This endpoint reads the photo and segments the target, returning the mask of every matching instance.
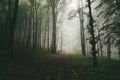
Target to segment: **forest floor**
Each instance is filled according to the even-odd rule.
[[[90,57],[86,57],[82,56],[79,54],[55,54],[49,53],[42,51],[41,52],[37,51],[31,51],[27,50],[29,51],[20,51],[14,56],[9,56],[5,55],[0,57],[0,80],[120,80],[120,72],[119,70],[120,66],[120,62],[119,60],[115,60],[104,58],[99,58],[99,67],[97,68],[93,68],[92,65],[92,58]]]

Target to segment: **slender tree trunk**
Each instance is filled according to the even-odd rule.
[[[35,49],[35,20],[34,22],[35,18],[34,7],[33,9],[33,17],[32,15],[33,19],[33,23],[32,21],[33,25],[33,30],[32,37],[33,35],[32,39],[33,37],[32,45],[33,43],[33,49]]]
[[[85,44],[85,40],[84,27],[84,22],[83,18],[84,20],[83,15],[83,2],[84,1],[80,0],[80,2],[82,6],[81,9],[79,4],[79,14],[80,26],[80,30],[81,42],[82,53],[85,57],[86,53],[86,49],[85,46],[86,48]]]
[[[48,24],[48,51],[50,51],[49,48],[49,26],[50,28],[49,23],[49,8],[48,10],[47,16]]]
[[[27,42],[26,44],[27,40],[26,42],[27,37],[26,35],[27,31],[27,28],[28,24],[27,26],[28,22],[28,18],[27,11],[25,11],[24,15],[25,13],[25,17],[24,28],[24,36],[23,47],[27,48],[26,47]]]
[[[36,2],[37,3],[35,0],[35,7],[36,17],[36,21],[35,34],[35,48],[37,48],[37,44],[38,34],[38,29],[37,31],[38,27],[38,21],[37,23],[38,19],[38,10]]]
[[[95,39],[94,30],[93,19],[91,6],[91,2],[92,1],[88,0],[88,6],[89,10],[90,22],[89,20],[90,29],[91,41],[90,41],[92,46],[92,50],[93,62],[93,66],[96,67],[97,67],[97,62],[96,49],[96,43]]]
[[[29,22],[28,31],[28,38],[27,43],[27,47],[28,49],[31,42],[30,38],[31,40],[31,22],[32,10],[30,10]]]
[[[52,31],[53,29],[52,34],[52,40],[51,51],[52,53],[56,53],[56,29],[57,15],[57,7],[59,3],[60,0],[50,0],[51,5],[52,9],[52,13],[53,21],[53,27]]]
[[[120,59],[120,45],[118,45],[118,53]]]
[[[52,12],[53,16],[53,26],[52,39],[52,51],[51,49],[52,53],[56,53],[56,15],[54,7],[52,10],[53,14]]]
[[[24,26],[23,31],[23,45],[22,45],[24,49],[25,45],[25,39],[26,35],[25,37],[26,33],[26,31],[25,20],[23,23],[23,28]]]
[[[15,0],[15,3],[13,17],[11,22],[10,20],[10,46],[9,46],[11,50],[11,53],[13,53],[13,46],[14,36],[16,24],[17,18],[18,8],[19,0]]]
[[[17,38],[17,45],[21,46],[20,45],[20,43],[21,31],[19,31],[21,28],[19,26],[18,30],[19,28]],[[17,48],[18,48],[18,47],[17,46]]]
[[[102,45],[101,40],[100,38],[99,42],[100,48],[101,57],[103,57]]]
[[[111,58],[111,48],[110,37],[110,33],[108,38],[107,45],[107,57],[110,58]]]
[[[1,42],[0,47],[1,50],[7,49],[10,49],[11,47],[10,48],[10,43],[9,38],[10,40],[10,34],[7,33],[11,33],[9,31],[11,26],[10,26],[12,21],[11,12],[11,5],[12,3],[11,2],[13,1],[9,0],[8,1],[8,12],[6,18],[6,19],[3,25],[0,25],[1,26],[3,26],[1,30],[1,37],[0,41],[1,39],[0,44]],[[6,23],[7,23],[7,24],[6,25]]]
[[[12,19],[11,8],[11,0],[9,0],[9,5],[8,9],[9,17],[9,22],[10,28],[12,23]]]
[[[63,41],[63,34],[62,25],[61,27],[61,52],[63,52],[63,47],[62,49]]]
[[[37,35],[38,31],[37,33],[38,26],[37,19],[37,11],[36,14],[36,24],[35,35],[35,48],[37,48]]]
[[[103,53],[102,48],[101,38],[99,38],[98,44],[99,44],[100,56],[103,57]],[[98,37],[100,35],[99,26],[97,27],[98,31]]]
[[[40,27],[40,50],[42,47],[42,32],[41,27],[42,29],[41,25],[42,27],[42,16],[40,16],[40,22],[39,27],[40,25],[39,29]],[[40,15],[42,15],[41,10],[40,11]]]
[[[45,31],[44,40],[44,50],[46,47],[46,38],[47,30],[47,26],[48,22],[46,21]]]

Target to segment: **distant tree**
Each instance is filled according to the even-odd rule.
[[[104,20],[102,25],[103,25],[101,29],[99,30],[106,32],[104,33],[108,33],[109,34],[104,34],[106,41],[105,43],[107,44],[107,54],[109,58],[111,54],[112,53],[110,47],[111,49],[111,45],[114,45],[119,46],[120,44],[118,43],[120,39],[119,40],[120,35],[118,34],[120,34],[119,30],[120,30],[119,26],[120,22],[120,16],[119,18],[120,12],[120,0],[100,0],[101,2],[99,4],[96,8],[97,10],[102,9],[101,12],[100,12],[98,17],[102,17],[100,16],[104,17]]]
[[[80,24],[80,32],[81,42],[82,54],[85,56],[86,55],[86,51],[85,40],[84,27],[84,18],[83,5],[83,0],[79,0],[78,4],[79,2],[78,7],[78,11]],[[82,4],[80,4],[80,3],[81,3]],[[80,6],[81,5],[81,8]]]
[[[27,48],[29,48],[31,44],[31,19],[32,11],[33,10],[29,9],[30,11],[28,12],[30,12],[29,16],[29,20],[28,25],[29,23],[28,28],[28,33],[27,44]]]
[[[110,33],[108,33],[107,42],[106,41],[107,45],[107,55],[110,59],[111,57],[111,40]]]
[[[50,2],[52,10],[53,23],[53,27],[52,31],[53,29],[52,36],[52,44],[51,51],[52,53],[56,53],[56,30],[57,16],[57,8],[60,1],[61,0],[50,0]]]

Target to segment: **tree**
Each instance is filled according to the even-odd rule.
[[[8,49],[8,40],[9,36],[8,32],[9,34],[8,28],[9,30],[9,10],[10,8],[8,7],[12,6],[8,4],[10,4],[10,1],[9,2],[6,0],[2,1],[4,0],[0,0],[0,51],[4,49]],[[12,4],[13,2],[14,1],[11,2]]]
[[[13,41],[14,41],[14,33],[15,33],[15,28],[16,28],[17,14],[18,13],[18,4],[19,4],[19,0],[15,0],[15,5],[14,5],[14,12],[13,12],[13,15],[11,16],[11,10],[9,10],[10,12],[9,12],[9,16],[10,18],[9,19],[10,19],[10,42],[9,43],[10,45],[9,45],[9,48],[11,49],[11,51],[13,53]],[[11,5],[11,3],[8,4]],[[12,17],[13,16],[13,17]]]
[[[110,33],[108,33],[107,44],[107,55],[110,59],[111,57],[111,40]]]
[[[85,46],[86,48],[85,44],[85,40],[84,27],[84,21],[83,8],[83,1],[81,0],[79,2],[78,8],[79,10],[78,11],[80,24],[80,30],[81,42],[82,53],[85,57],[86,53],[86,49]],[[82,7],[79,6],[81,5]],[[80,4],[80,3],[81,3],[82,4]]]
[[[89,26],[90,29],[90,33],[91,37],[90,42],[92,47],[91,51],[92,50],[91,52],[93,57],[93,66],[96,67],[97,66],[97,62],[96,49],[96,44],[94,32],[94,24],[93,26],[94,22],[92,14],[91,1],[89,0],[87,0],[88,4],[89,12],[89,18],[90,16],[89,23],[90,28]]]
[[[52,42],[51,51],[52,53],[56,53],[56,30],[57,16],[57,8],[60,1],[61,0],[50,0],[50,2],[52,10],[53,23],[53,27],[52,31],[53,29],[52,36]]]
[[[100,12],[98,17],[102,17],[100,16],[104,17],[104,22],[103,20],[102,28],[100,30],[105,32],[106,33],[108,34],[104,34],[105,38],[103,38],[107,40],[105,42],[107,45],[106,44],[107,48],[107,54],[109,58],[112,52],[111,51],[111,45],[114,45],[115,48],[117,45],[117,48],[120,44],[118,43],[119,41],[120,34],[119,36],[120,32],[118,31],[120,30],[119,26],[120,22],[120,16],[119,18],[120,12],[120,1],[118,0],[99,0],[101,1],[97,7],[96,8],[97,10],[102,9],[101,12]]]

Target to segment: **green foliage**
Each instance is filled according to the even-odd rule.
[[[100,4],[94,9],[99,10],[99,8],[104,8],[102,7],[105,6],[107,7],[104,7],[105,9],[106,8],[103,12],[103,10],[99,13],[98,17],[101,17],[101,14],[103,16],[104,15],[105,22],[104,20],[103,27],[101,28],[102,32],[103,30],[107,32],[108,33],[110,33],[110,37],[114,39],[112,41],[115,46],[116,44],[119,45],[120,45],[120,44],[116,43],[119,42],[120,38],[119,39],[120,35],[120,31],[119,33],[120,29],[120,8],[119,4],[120,6],[120,1],[118,0],[101,0]],[[107,34],[105,37],[106,38],[108,38]]]
[[[74,69],[74,73],[78,74],[76,76],[75,74],[75,79],[77,80],[81,80],[79,79],[83,78],[83,80],[118,80],[120,79],[119,75],[120,77],[120,72],[118,70],[120,66],[120,60],[116,60],[108,58],[104,58],[98,57],[99,62],[99,66],[97,68],[93,68],[92,63],[92,57],[90,56],[85,57],[79,54],[75,54],[77,55],[74,55],[73,60],[74,66],[73,66],[75,70]]]

